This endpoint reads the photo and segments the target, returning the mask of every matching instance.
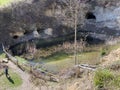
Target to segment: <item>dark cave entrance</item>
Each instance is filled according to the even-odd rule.
[[[14,34],[13,39],[18,39],[20,37],[16,35],[15,36]]]
[[[37,32],[40,33],[41,33],[46,29],[44,28],[37,28]]]
[[[96,17],[92,12],[88,12],[85,17],[87,19],[96,19]]]

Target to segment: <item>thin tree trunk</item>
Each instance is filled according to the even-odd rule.
[[[74,33],[75,31],[74,42],[74,54],[75,66],[77,63],[77,7],[76,5],[75,14],[75,24],[74,31],[75,29]]]

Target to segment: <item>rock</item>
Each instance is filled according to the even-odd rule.
[[[104,23],[104,26],[109,28],[113,28],[120,29],[119,26],[119,20],[120,12],[119,14],[120,10],[120,7],[116,6],[112,7],[114,6],[110,6],[105,8],[101,6],[102,7],[96,6],[94,11],[95,13],[96,18],[96,22],[100,22]]]
[[[1,60],[3,61],[1,62],[8,63],[9,60],[6,58],[5,58]]]
[[[40,36],[37,30],[34,30],[32,34],[33,34],[33,37],[39,38]]]
[[[47,28],[49,29],[44,30],[44,33],[51,36],[52,34],[53,36],[53,29],[51,28]]]

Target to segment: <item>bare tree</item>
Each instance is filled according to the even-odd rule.
[[[66,21],[68,22],[68,26],[72,27],[73,29],[74,27],[74,55],[75,65],[78,64],[77,55],[77,32],[78,26],[81,27],[83,26],[84,22],[84,12],[83,12],[86,6],[85,5],[86,0],[64,0],[64,4],[65,3],[67,8],[66,9]]]

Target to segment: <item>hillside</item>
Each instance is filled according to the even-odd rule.
[[[120,64],[120,18],[120,0],[0,0],[0,90],[19,90],[23,89],[28,90],[55,90],[115,90],[119,90],[120,86],[120,76],[119,72]]]

